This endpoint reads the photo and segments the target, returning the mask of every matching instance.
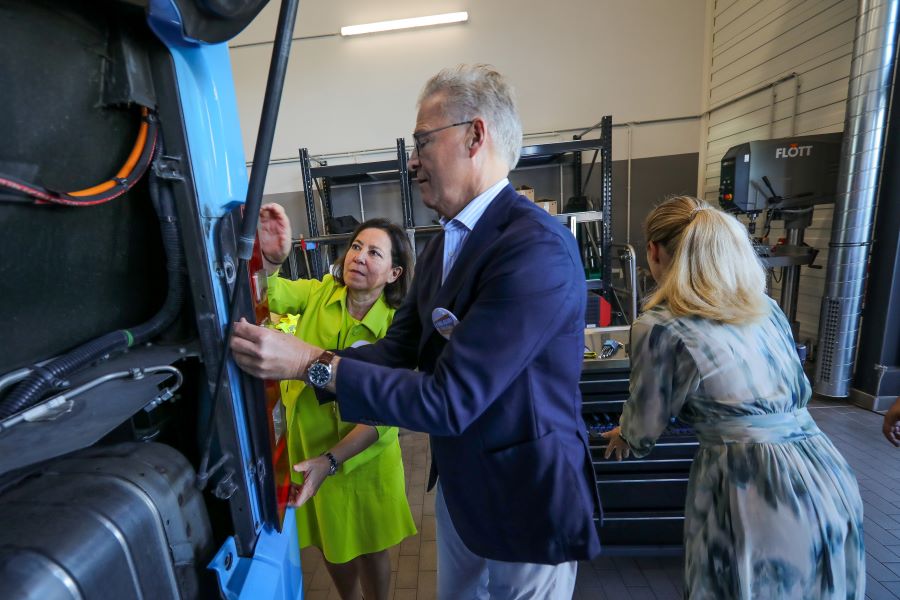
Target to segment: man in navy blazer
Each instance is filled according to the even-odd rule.
[[[506,176],[518,160],[522,130],[511,89],[499,73],[485,66],[463,66],[441,72],[429,81],[421,95],[410,171],[414,169],[424,203],[439,212],[444,230],[427,245],[418,260],[412,288],[383,341],[334,354],[245,323],[237,324],[232,348],[237,361],[247,372],[268,378],[302,379],[336,394],[343,421],[393,425],[430,433],[433,459],[429,489],[439,480],[436,502],[439,598],[571,598],[578,560],[594,557],[600,551],[594,516],[600,512],[578,385],[584,350],[583,335],[586,293],[582,266],[574,237],[550,215],[512,189]]]

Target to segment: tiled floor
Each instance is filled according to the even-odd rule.
[[[858,478],[865,507],[865,538],[867,550],[867,598],[874,600],[900,600],[900,450],[893,448],[881,436],[881,416],[845,404],[817,402],[810,406],[813,416],[854,468]],[[409,502],[419,533],[391,551],[392,571],[391,597],[396,600],[433,599],[435,595],[436,565],[434,507],[434,494],[425,492],[430,454],[426,435],[403,432],[401,438]],[[574,599],[578,600],[679,599],[682,593],[682,559],[678,557],[623,558],[602,556],[596,560],[580,563]],[[302,553],[305,598],[309,600],[339,600],[317,550],[306,549]]]
[[[881,433],[882,417],[874,413],[842,404],[829,404],[818,402],[811,406],[811,412],[820,426],[829,436],[851,465],[857,476],[864,505],[864,532],[867,557],[867,598],[874,600],[900,600],[900,450],[888,444]]]
[[[396,600],[434,600],[436,587],[436,559],[434,505],[434,490],[427,494],[425,489],[430,461],[430,449],[427,435],[401,431],[400,439],[405,472],[407,494],[413,518],[419,531],[418,535],[407,539],[401,544],[390,551],[392,570],[390,597]],[[304,583],[304,596],[306,600],[340,600],[339,596],[331,581],[317,549],[308,548],[300,552]]]

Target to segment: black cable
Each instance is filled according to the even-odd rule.
[[[771,229],[771,225],[773,218],[773,209],[767,209],[765,218],[764,223],[764,228],[763,239],[767,239],[770,233]]]
[[[160,223],[161,235],[167,261],[168,286],[166,298],[162,306],[151,319],[132,328],[114,331],[92,340],[41,366],[35,365],[31,374],[16,386],[0,404],[0,419],[6,418],[36,404],[49,391],[60,388],[66,384],[65,377],[102,358],[107,355],[119,352],[153,338],[160,333],[174,321],[180,313],[185,294],[184,259],[174,201],[170,189],[166,186],[160,186],[157,180],[158,175],[154,172],[149,175],[148,187]],[[160,139],[159,148],[162,156],[162,144]]]
[[[26,194],[22,193],[0,193],[0,202],[14,203],[19,204],[34,204],[34,200]]]
[[[154,113],[149,112],[143,119],[147,122],[147,135],[141,155],[134,167],[125,179],[112,177],[118,183],[108,190],[88,196],[75,196],[65,192],[54,191],[33,183],[27,182],[12,176],[0,174],[0,187],[14,191],[13,196],[4,195],[0,196],[0,201],[19,201],[12,200],[17,192],[28,198],[30,203],[47,204],[57,204],[69,206],[82,207],[94,206],[108,202],[126,193],[142,178],[153,159],[159,138],[158,125],[158,119]]]

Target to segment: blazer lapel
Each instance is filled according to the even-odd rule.
[[[443,232],[435,255],[432,259],[430,267],[434,276],[428,284],[439,286],[433,295],[425,296],[432,299],[421,307],[427,314],[428,323],[424,323],[426,315],[423,315],[423,333],[419,348],[420,352],[432,335],[439,335],[431,322],[431,312],[438,307],[454,311],[454,302],[463,285],[470,281],[470,272],[477,257],[481,255],[484,249],[497,238],[507,219],[510,201],[516,194],[508,184],[492,201],[468,236],[449,274],[442,285],[440,282],[443,263]]]
[[[415,278],[419,281],[421,287],[417,297],[419,316],[422,326],[422,331],[419,342],[419,355],[426,342],[435,330],[432,322],[431,313],[434,305],[433,300],[441,285],[441,277],[443,250],[444,232],[442,231],[428,243],[417,261]]]

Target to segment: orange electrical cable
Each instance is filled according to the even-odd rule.
[[[145,107],[141,108],[142,121],[135,144],[128,158],[125,163],[116,174],[115,178],[95,186],[77,191],[68,192],[68,195],[76,197],[91,196],[105,192],[114,187],[123,179],[129,177],[142,154],[147,140],[148,126],[147,117],[150,111]]]

